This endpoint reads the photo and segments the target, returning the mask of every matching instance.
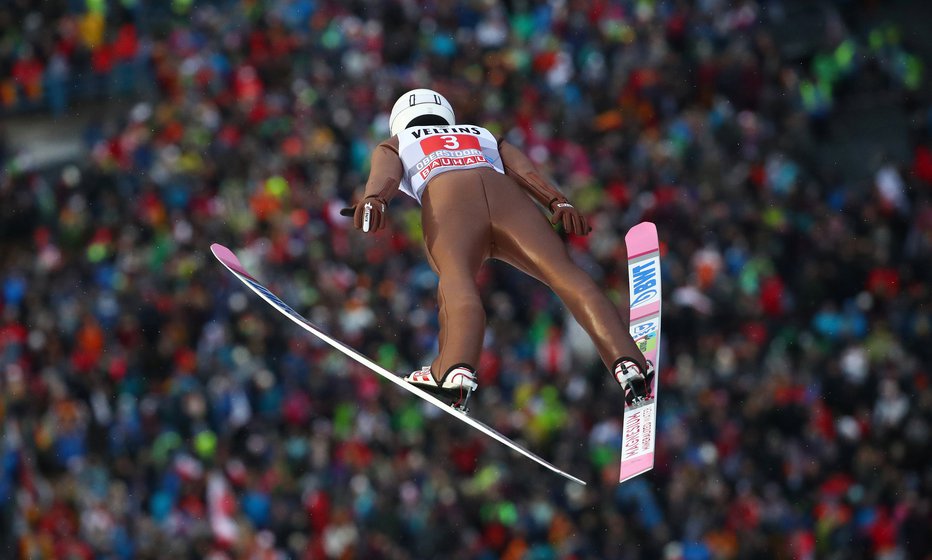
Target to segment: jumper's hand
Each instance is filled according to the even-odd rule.
[[[354,227],[367,233],[377,231],[383,228],[387,221],[385,215],[387,205],[385,201],[374,195],[370,195],[364,199],[362,203],[347,208],[343,208],[340,213],[345,216],[353,216]]]
[[[555,225],[562,222],[565,231],[570,234],[579,235],[585,235],[592,231],[586,219],[574,206],[565,200],[557,200],[551,203],[551,210],[553,214],[550,221]]]

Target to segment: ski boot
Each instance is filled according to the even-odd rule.
[[[653,365],[649,360],[647,364],[647,373],[643,372],[640,366],[629,358],[620,358],[614,363],[613,374],[616,380],[625,392],[625,401],[627,406],[638,404],[653,397],[653,385],[655,373]]]
[[[467,405],[470,395],[478,388],[476,372],[466,364],[456,364],[447,371],[439,382],[434,377],[429,366],[425,366],[404,377],[405,381],[428,392],[444,401],[449,401],[452,407],[464,413],[468,412]]]

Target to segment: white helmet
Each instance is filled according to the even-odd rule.
[[[439,117],[449,125],[455,124],[455,116],[451,105],[441,94],[429,89],[414,89],[403,94],[394,104],[389,121],[391,136],[396,135],[405,129],[415,118],[431,115]]]

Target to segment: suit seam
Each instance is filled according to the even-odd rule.
[[[477,173],[482,189],[483,198],[486,208],[488,217],[489,237],[489,258],[494,253],[496,248],[495,237],[495,231],[493,223],[493,218],[485,183],[481,173]]]

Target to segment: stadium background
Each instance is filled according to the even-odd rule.
[[[932,547],[932,390],[929,377],[932,360],[932,110],[929,75],[931,3],[920,1],[693,0],[492,1],[180,0],[7,0],[0,10],[0,557],[31,558],[928,558]],[[420,405],[307,337],[237,285],[208,254],[210,242],[227,244],[277,292],[331,333],[400,373],[423,365],[436,344],[435,278],[422,256],[417,209],[399,197],[390,210],[391,228],[373,240],[352,231],[337,211],[364,182],[368,151],[387,134],[387,112],[399,92],[426,85],[448,94],[461,121],[478,122],[523,148],[591,218],[593,234],[568,240],[575,258],[617,299],[623,283],[623,233],[640,220],[656,221],[663,242],[664,334],[657,467],[651,474],[617,486],[619,391],[598,363],[590,344],[549,290],[503,266],[489,264],[480,277],[490,320],[474,414],[592,484],[585,488],[564,481]]]

